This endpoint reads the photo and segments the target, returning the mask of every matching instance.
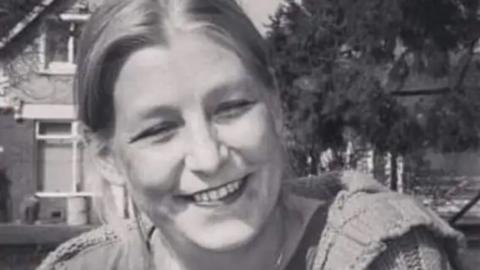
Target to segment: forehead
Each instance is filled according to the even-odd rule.
[[[141,108],[147,105],[176,104],[207,95],[210,91],[255,81],[249,73],[243,62],[235,51],[212,40],[202,35],[190,34],[176,35],[167,46],[157,46],[140,49],[129,56],[120,71],[114,86],[114,102],[116,108],[123,108],[127,106],[131,108]]]
[[[184,75],[192,76],[205,68],[210,68],[208,65],[215,63],[225,68],[225,72],[235,68],[243,68],[242,62],[234,50],[230,49],[203,35],[186,33],[176,35],[169,41],[168,45],[160,45],[143,48],[132,53],[127,59],[120,70],[120,76],[132,76],[144,74],[144,72],[153,68],[160,72],[160,75],[165,78],[171,77],[179,73],[188,73]]]

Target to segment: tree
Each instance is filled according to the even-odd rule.
[[[343,152],[348,141],[355,139],[371,145],[379,153],[391,152],[392,159],[420,148],[431,147],[444,151],[454,151],[463,150],[479,144],[480,100],[477,84],[471,81],[479,63],[474,51],[479,35],[478,0],[368,0],[306,0],[300,5],[290,0],[273,16],[268,37],[274,57],[273,63],[286,112],[286,125],[290,131],[288,135],[291,148],[303,150],[297,152],[297,161],[306,160],[304,153],[309,153],[311,159],[317,159],[320,152],[328,147]],[[412,104],[404,101],[403,95],[443,93],[436,98],[426,102],[420,98]],[[299,166],[299,173],[316,173],[315,168],[307,168],[304,164]],[[441,87],[435,86],[439,82],[444,82]]]

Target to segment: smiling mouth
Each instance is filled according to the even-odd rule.
[[[193,195],[182,196],[183,198],[195,203],[195,204],[208,206],[211,205],[216,205],[220,203],[224,204],[224,203],[232,201],[239,197],[241,195],[247,181],[249,175],[248,175],[238,180],[233,181],[223,185],[194,193]]]

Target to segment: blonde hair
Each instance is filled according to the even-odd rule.
[[[269,89],[273,89],[273,78],[269,70],[269,59],[266,47],[262,37],[248,18],[234,0],[111,0],[97,10],[87,24],[81,38],[78,56],[78,68],[74,86],[78,107],[78,115],[81,121],[93,132],[107,128],[114,123],[113,114],[113,86],[119,71],[127,57],[135,51],[150,46],[169,46],[169,39],[177,31],[191,31],[200,32],[216,42],[229,48],[237,53],[245,64],[252,68],[252,74],[260,79]]]

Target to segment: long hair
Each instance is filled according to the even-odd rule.
[[[154,46],[169,47],[171,38],[178,33],[191,32],[200,33],[215,42],[233,51],[262,83],[269,89],[275,89],[274,80],[269,68],[269,56],[263,39],[255,27],[234,0],[110,0],[98,8],[87,23],[81,36],[77,58],[78,67],[74,83],[75,96],[78,116],[84,127],[89,133],[108,134],[114,124],[113,88],[119,72],[128,57],[134,52],[147,47]],[[111,213],[118,213],[111,189],[105,180],[100,179],[95,184],[100,195],[95,203],[99,209],[100,219],[107,223],[112,224],[115,229],[123,230],[122,220]]]

